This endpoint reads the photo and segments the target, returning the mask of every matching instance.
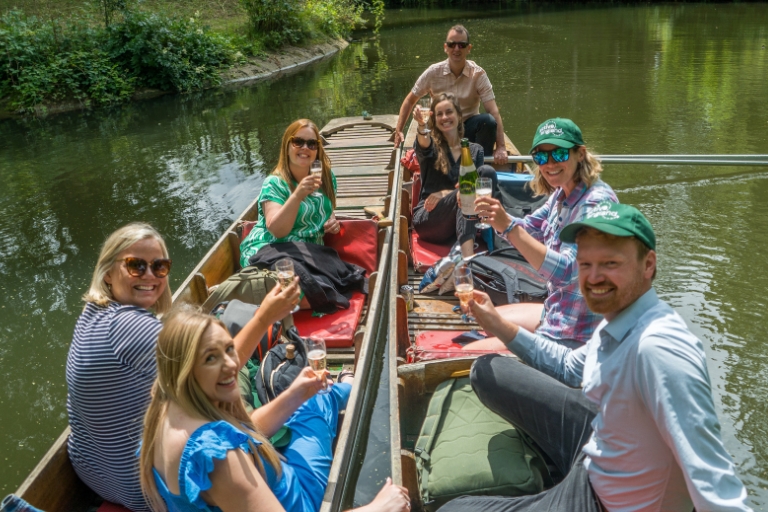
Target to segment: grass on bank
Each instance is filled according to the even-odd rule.
[[[359,20],[364,6],[357,0],[84,0],[6,0],[14,4],[0,13],[0,100],[6,110],[44,113],[46,105],[65,102],[78,102],[87,107],[119,103],[129,100],[137,90],[151,88],[165,91],[188,92],[215,85],[220,81],[220,72],[268,49],[275,49],[288,44],[304,44],[323,39],[347,36]]]

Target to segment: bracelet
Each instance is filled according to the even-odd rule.
[[[423,131],[417,129],[417,133],[420,135],[424,136],[428,136],[431,131],[432,130],[426,129]]]
[[[515,226],[522,223],[521,219],[514,218],[510,219],[512,220],[511,224],[502,232],[501,232],[500,236],[506,239],[507,235],[513,230]]]

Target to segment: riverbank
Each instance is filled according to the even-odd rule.
[[[219,85],[206,88],[224,87],[228,88],[249,85],[262,80],[278,77],[284,73],[301,68],[323,59],[331,57],[348,46],[348,42],[342,39],[328,38],[303,47],[297,46],[287,46],[275,51],[262,51],[258,57],[251,57],[245,62],[220,72],[221,80]],[[34,115],[52,115],[89,108],[89,104],[83,101],[63,101],[42,104],[34,108]],[[131,101],[140,101],[147,100],[170,94],[177,94],[176,92],[150,88],[143,88],[135,92],[131,97]],[[0,120],[25,115],[9,108],[9,98],[0,98]]]

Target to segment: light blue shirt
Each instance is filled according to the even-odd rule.
[[[507,345],[528,364],[574,387],[581,385],[587,398],[599,407],[592,424],[593,434],[583,450],[587,456],[585,463],[593,489],[609,511],[691,511],[695,505],[696,511],[748,511],[746,489],[736,475],[731,458],[723,446],[702,344],[690,331],[681,317],[651,289],[610,322],[602,321],[594,335],[583,348],[571,350],[523,330]]]

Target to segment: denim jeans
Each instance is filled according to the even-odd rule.
[[[470,142],[474,142],[482,146],[486,157],[493,156],[493,152],[496,139],[497,122],[494,117],[487,113],[475,115],[469,118],[464,122],[464,135]]]
[[[583,464],[585,458],[581,449],[592,434],[591,423],[596,413],[596,406],[587,400],[580,389],[571,388],[513,358],[494,354],[478,357],[472,367],[471,382],[474,390],[482,403],[530,436],[553,462],[565,477],[559,484],[537,495],[519,497],[467,496],[453,500],[440,508],[440,512],[474,511],[501,512],[540,511],[559,512],[599,512],[600,508]]]

